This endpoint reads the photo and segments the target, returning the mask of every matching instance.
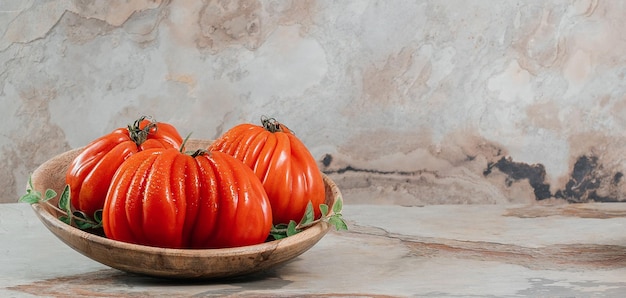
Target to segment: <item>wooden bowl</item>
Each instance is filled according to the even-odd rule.
[[[76,251],[98,262],[123,271],[157,277],[183,279],[209,279],[233,277],[259,272],[288,262],[311,248],[327,233],[330,227],[327,222],[320,222],[297,234],[280,240],[269,241],[261,244],[234,248],[214,249],[174,249],[145,246],[116,241],[69,226],[58,219],[59,214],[52,208],[44,204],[33,204],[32,207],[40,220],[54,235]],[[34,189],[43,193],[46,189],[54,189],[59,195],[65,186],[65,173],[70,163],[82,149],[78,148],[58,155],[47,161],[34,171],[31,177]],[[330,206],[341,195],[339,189],[331,179],[323,175],[326,188],[326,203]],[[190,140],[186,148],[206,148],[210,141],[200,140]]]

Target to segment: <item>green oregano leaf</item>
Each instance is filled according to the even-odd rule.
[[[273,229],[278,230],[286,229],[288,225],[289,224],[279,223],[281,224],[276,224]]]
[[[324,204],[320,204],[319,208],[321,213],[321,217],[326,217],[328,214],[329,209],[328,205]]]
[[[309,201],[306,207],[304,216],[302,218],[299,224],[301,226],[306,225],[314,221],[315,215],[314,216],[314,211],[311,200]]]
[[[329,225],[330,224],[335,227],[337,231],[344,230],[348,230],[347,224],[345,222],[342,217],[337,215],[334,215],[328,218]]]
[[[27,194],[26,194],[21,197],[20,196],[19,202],[21,202],[30,204],[34,204],[39,202],[40,198],[31,192],[27,192]]]
[[[38,203],[40,196],[37,196],[37,195],[34,190],[31,177],[29,177],[28,184],[28,186],[26,190],[26,194],[25,194],[19,198],[18,202],[21,202],[31,204]]]
[[[65,215],[62,215],[58,217],[59,220],[69,225],[71,224],[71,221],[69,216]]]
[[[99,209],[94,212],[94,221],[98,224],[102,224],[102,220],[103,210],[101,209]]]
[[[342,199],[339,197],[338,196],[334,203],[332,208],[333,212],[333,213],[337,214],[341,213],[343,206]]]
[[[27,192],[29,192],[29,191],[34,189],[32,181],[32,176],[29,176],[28,183],[29,190],[28,188]]]
[[[298,233],[298,230],[296,228],[297,225],[295,221],[293,220],[291,220],[288,225],[287,228],[287,237],[294,235]]]
[[[61,210],[65,212],[67,219],[67,224],[72,225],[72,218],[73,216],[71,208],[70,194],[70,190],[69,185],[66,185],[60,196],[59,200],[58,205]]]
[[[88,219],[87,215],[84,212],[80,211],[76,210],[78,211],[74,211],[73,210],[72,215],[75,217],[79,219]]]
[[[276,240],[281,239],[287,237],[286,232],[287,224],[275,224],[277,225],[273,225],[270,231],[270,236],[271,236]]]
[[[95,212],[94,213],[94,220],[90,219],[84,212],[80,211],[75,211],[73,212],[74,220],[74,224],[80,229],[89,229],[101,227],[101,223],[102,209],[100,209]],[[100,216],[97,219],[96,216]]]
[[[45,193],[45,198],[42,200],[47,201],[56,197],[57,195],[56,191],[55,191],[52,189],[47,189]]]
[[[79,220],[75,220],[74,223],[76,226],[77,227],[82,230],[93,228],[94,228],[94,226],[91,222]]]
[[[275,239],[273,240],[279,240],[287,237],[287,235],[280,233],[274,233],[270,235]]]
[[[69,185],[66,185],[60,197],[58,205],[62,210],[68,213],[68,215],[72,213],[71,208],[70,196],[70,192]]]

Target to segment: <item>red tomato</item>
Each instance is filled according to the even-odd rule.
[[[252,169],[262,182],[270,200],[275,224],[282,223],[287,223],[291,220],[299,221],[305,212],[307,204],[310,200],[314,207],[316,217],[320,217],[319,205],[325,202],[325,187],[321,173],[318,168],[316,161],[302,142],[285,126],[273,119],[263,118],[262,126],[251,124],[241,124],[229,130],[209,146],[209,151],[221,151],[229,154],[242,161]]]
[[[70,186],[71,194],[71,201],[74,208],[92,216],[96,210],[103,208],[104,202],[110,182],[115,172],[124,160],[134,153],[151,148],[180,148],[183,139],[171,124],[150,121],[142,117],[126,128],[120,128],[91,142],[83,150],[71,163],[66,174],[66,183]]]
[[[187,155],[175,149],[151,149],[134,154],[123,163],[113,178],[103,211],[103,226],[106,237],[116,240],[144,245],[173,248],[215,248],[234,247],[262,243],[267,239],[272,223],[270,203],[261,183],[251,170],[238,160],[222,152],[210,152],[202,154]]]

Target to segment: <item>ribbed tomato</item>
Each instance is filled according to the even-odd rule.
[[[126,128],[119,128],[93,141],[84,147],[83,151],[72,161],[66,174],[66,183],[70,186],[71,194],[71,201],[74,208],[92,216],[96,210],[103,208],[104,202],[110,182],[115,172],[124,160],[134,153],[151,148],[181,148],[182,138],[174,127],[168,123],[150,121],[142,117]]]
[[[221,151],[229,154],[242,161],[252,169],[262,182],[270,200],[273,213],[274,223],[287,223],[291,220],[299,221],[302,217],[310,200],[313,204],[316,218],[320,216],[319,205],[324,203],[325,197],[325,187],[321,173],[314,158],[302,142],[284,125],[271,118],[262,118],[262,125],[246,124],[240,124],[230,129],[208,147],[210,151]]]
[[[105,234],[109,238],[121,241],[152,246],[174,248],[215,248],[234,247],[262,243],[267,239],[272,223],[270,203],[260,181],[249,168],[241,162],[226,154],[219,152],[196,153],[192,155],[182,153],[175,149],[150,149],[132,155],[120,167],[114,177],[103,209],[102,222]]]

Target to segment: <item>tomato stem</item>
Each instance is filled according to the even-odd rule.
[[[278,132],[283,132],[283,130],[280,123],[274,118],[269,118],[266,116],[262,116],[261,118],[262,126],[267,130],[273,133]]]
[[[192,133],[190,132],[185,138],[182,143],[179,151],[180,153],[184,153],[185,146],[190,137]]]
[[[198,156],[205,155],[203,154],[207,154],[210,152],[204,149],[199,149],[197,150],[191,154],[191,157],[196,158]]]
[[[142,129],[140,126],[142,121],[146,119],[146,116],[143,116],[138,119],[131,125],[128,125],[128,129],[129,135],[132,141],[138,146],[140,146],[147,140],[150,133],[156,132],[157,128],[157,124],[154,120],[150,120],[150,122]]]

